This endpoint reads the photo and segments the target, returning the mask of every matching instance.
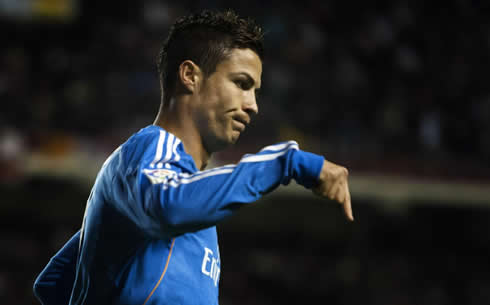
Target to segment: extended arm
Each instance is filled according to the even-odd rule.
[[[192,174],[178,173],[171,158],[160,170],[152,169],[148,164],[139,169],[136,175],[128,174],[119,188],[113,190],[121,196],[133,196],[137,204],[129,207],[122,207],[124,213],[128,216],[143,229],[156,237],[161,233],[174,235],[211,226],[233,213],[238,207],[255,201],[281,184],[288,184],[292,178],[300,184],[309,188],[316,185],[325,159],[317,155],[299,150],[296,142],[291,141],[266,147],[257,154],[245,155],[238,164],[225,166]],[[129,189],[133,190],[128,194],[121,194]]]
[[[47,265],[39,275],[35,281],[33,289],[35,295],[43,305],[65,305],[69,303],[70,297],[75,276],[75,270],[78,251],[80,238],[80,231],[78,231],[51,259]]]

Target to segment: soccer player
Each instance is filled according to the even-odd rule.
[[[218,288],[221,264],[215,225],[244,206],[253,202],[282,184],[288,184],[292,179],[319,195],[335,200],[342,205],[347,218],[353,221],[346,169],[327,161],[321,156],[300,150],[296,142],[290,141],[268,146],[256,153],[243,156],[240,163],[204,170],[212,153],[236,142],[258,110],[255,93],[260,89],[263,53],[262,30],[253,21],[242,19],[231,11],[217,12],[206,11],[184,17],[176,21],[161,49],[158,62],[162,95],[160,110],[153,124],[140,130],[114,151],[101,168],[88,199],[81,229],[52,259],[36,280],[34,287],[35,294],[43,304],[191,304],[218,304]]]

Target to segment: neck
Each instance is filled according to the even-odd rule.
[[[211,156],[211,153],[206,150],[202,142],[202,138],[195,123],[191,118],[189,114],[185,109],[185,102],[171,100],[168,106],[164,109],[161,107],[153,124],[161,127],[173,134],[181,140],[187,153],[192,156],[196,166],[199,170],[203,170],[206,167]]]

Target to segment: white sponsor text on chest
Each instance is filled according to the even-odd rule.
[[[215,286],[217,286],[218,281],[220,273],[219,258],[216,258],[212,250],[206,247],[204,249],[204,253],[201,270],[202,273],[210,277],[213,281]]]

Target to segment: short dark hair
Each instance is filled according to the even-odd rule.
[[[263,30],[251,18],[245,19],[238,16],[235,12],[230,10],[222,11],[213,11],[205,10],[201,12],[182,17],[175,22],[170,29],[168,36],[162,45],[157,60],[157,64],[163,96],[162,102],[167,101],[175,88],[178,68],[183,61],[192,59],[202,70],[205,77],[211,75],[222,60],[226,59],[232,49],[237,48],[244,49],[248,48],[254,51],[263,62],[264,51],[263,44]]]

